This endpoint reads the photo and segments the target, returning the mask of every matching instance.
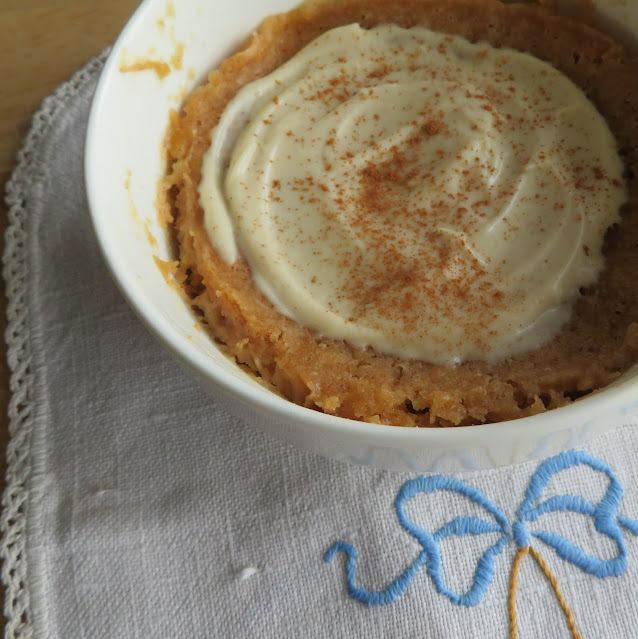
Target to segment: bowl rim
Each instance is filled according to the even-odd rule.
[[[298,405],[271,392],[257,393],[249,381],[229,376],[191,342],[177,333],[167,318],[157,311],[142,293],[136,278],[128,273],[117,258],[115,247],[109,242],[106,230],[108,216],[96,192],[96,171],[97,155],[94,142],[101,119],[103,102],[111,76],[118,71],[118,60],[129,34],[157,0],[143,0],[128,20],[114,44],[103,67],[91,104],[85,140],[84,175],[90,218],[101,254],[113,279],[130,306],[153,335],[176,357],[183,360],[202,377],[208,380],[235,400],[269,413],[273,418],[298,422],[300,428],[311,428],[358,438],[394,447],[414,444],[444,447],[506,439],[512,444],[528,435],[533,434],[534,438],[563,431],[607,414],[611,415],[629,401],[638,401],[637,378],[621,380],[573,403],[544,413],[500,422],[458,427],[430,427],[396,426],[359,421],[332,415]]]

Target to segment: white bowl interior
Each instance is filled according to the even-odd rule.
[[[158,182],[165,169],[162,148],[170,109],[178,109],[186,94],[206,77],[206,73],[237,48],[264,16],[296,7],[298,0],[235,0],[231,4],[220,0],[182,0],[174,5],[163,0],[145,0],[122,32],[109,57],[94,99],[87,138],[86,175],[88,196],[95,229],[104,257],[124,295],[146,324],[179,359],[209,386],[230,397],[237,410],[251,418],[258,414],[263,426],[288,440],[315,451],[351,461],[402,469],[430,470],[432,449],[453,460],[442,466],[453,470],[510,463],[560,450],[614,425],[636,409],[636,373],[626,374],[616,386],[568,407],[515,422],[460,429],[414,429],[362,424],[297,407],[269,392],[227,358],[199,326],[193,314],[159,269],[156,260],[171,260],[165,231],[158,222],[157,208]],[[638,4],[599,0],[596,4],[599,16],[624,42],[631,42],[630,33],[638,34]],[[458,454],[484,447],[487,455],[472,463],[463,462]],[[172,68],[166,77],[159,77],[160,62]],[[135,64],[150,67],[145,70],[121,71]],[[541,439],[550,437],[551,442],[543,448]]]

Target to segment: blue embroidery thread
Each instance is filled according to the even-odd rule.
[[[400,525],[417,540],[422,549],[411,565],[381,591],[370,591],[355,585],[357,552],[353,546],[343,541],[336,542],[324,555],[324,560],[329,563],[337,552],[342,552],[347,556],[346,580],[349,597],[372,607],[394,603],[407,589],[418,571],[424,566],[437,591],[459,606],[475,606],[481,601],[493,580],[495,560],[511,540],[518,548],[516,560],[513,566],[510,599],[512,637],[516,636],[515,596],[517,584],[518,565],[525,554],[531,554],[539,564],[550,581],[567,619],[574,637],[580,636],[576,630],[571,613],[564,602],[554,576],[540,556],[530,545],[530,537],[536,537],[549,546],[563,559],[599,578],[622,575],[627,568],[627,548],[624,540],[623,529],[638,537],[638,521],[616,514],[624,495],[620,482],[607,464],[581,451],[571,450],[552,457],[540,464],[531,478],[523,500],[516,514],[516,520],[511,524],[503,511],[480,491],[460,480],[442,475],[424,476],[409,480],[402,486],[395,500],[395,508]],[[439,542],[450,536],[478,535],[495,532],[500,536],[479,558],[470,588],[464,593],[456,593],[445,585]],[[405,511],[406,504],[418,494],[445,491],[459,494],[469,499],[491,516],[491,521],[477,517],[455,517],[433,533],[411,522]],[[526,525],[537,520],[541,515],[559,511],[580,513],[591,517],[597,532],[609,538],[617,547],[617,556],[603,560],[588,554],[565,537],[555,532],[530,530]],[[556,495],[539,502],[548,483],[557,473],[570,468],[583,465],[605,475],[609,482],[606,492],[597,504],[576,495]]]

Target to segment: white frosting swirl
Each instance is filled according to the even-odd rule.
[[[322,334],[387,353],[446,364],[475,359],[492,361],[535,348],[552,338],[567,319],[580,287],[593,283],[604,265],[601,250],[605,230],[616,221],[625,196],[622,164],[606,122],[579,88],[553,67],[529,55],[416,28],[404,29],[388,24],[368,31],[352,24],[323,34],[273,73],[243,88],[228,106],[215,130],[204,163],[200,194],[208,236],[225,261],[232,264],[240,253],[248,260],[256,284],[282,312]]]

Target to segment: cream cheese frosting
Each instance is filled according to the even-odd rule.
[[[244,256],[257,286],[281,312],[324,335],[399,356],[449,365],[475,359],[493,361],[535,348],[550,340],[567,320],[580,288],[594,282],[605,264],[601,252],[605,230],[619,219],[619,209],[626,198],[622,163],[607,124],[581,90],[554,68],[531,55],[426,30],[385,25],[369,30],[351,25],[326,32],[271,74],[244,87],[229,104],[211,135],[211,146],[204,159],[200,195],[206,230],[214,247],[228,264]]]

